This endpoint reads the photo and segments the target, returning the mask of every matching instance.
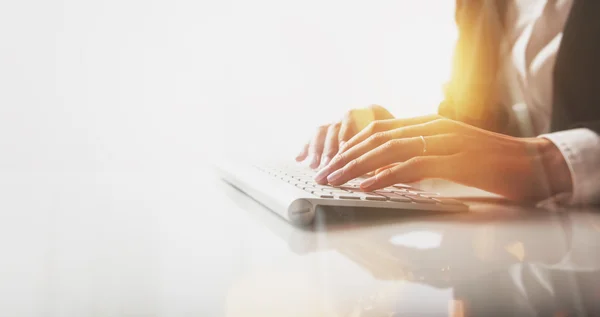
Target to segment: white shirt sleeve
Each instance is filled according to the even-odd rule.
[[[562,154],[570,170],[571,176],[573,183],[573,192],[564,199],[560,199],[563,203],[572,204],[591,204],[600,202],[600,136],[591,130],[586,128],[580,128],[539,135],[549,140],[555,144]]]

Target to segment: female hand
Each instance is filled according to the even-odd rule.
[[[355,109],[347,112],[343,119],[335,123],[320,126],[308,143],[304,145],[301,151],[296,158],[296,162],[308,161],[310,167],[314,169],[318,167],[327,165],[331,159],[338,151],[339,146],[348,140],[371,122],[375,120],[381,120],[394,118],[392,114],[383,107],[377,105],[373,105],[367,108]]]
[[[560,152],[549,140],[542,138],[516,138],[483,130],[463,123],[435,116],[416,118],[375,121],[348,141],[340,150],[334,159],[315,176],[317,183],[339,185],[369,172],[376,171],[376,175],[361,182],[361,190],[371,191],[398,183],[409,183],[428,178],[441,178],[502,195],[514,200],[539,200],[558,193],[571,191],[572,185],[569,169]]]

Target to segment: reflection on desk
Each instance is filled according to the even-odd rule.
[[[231,317],[364,316],[471,316],[598,315],[600,213],[596,210],[570,210],[560,213],[496,203],[472,203],[472,212],[461,214],[425,214],[418,212],[393,213],[345,210],[321,210],[315,226],[304,229],[294,227],[248,197],[203,170],[185,167],[164,171],[112,171],[88,173],[46,172],[5,172],[0,179],[2,218],[0,222],[0,310],[1,316],[223,316]]]
[[[374,288],[359,290],[354,302],[342,301],[333,310],[340,316],[452,315],[456,316],[600,316],[600,215],[597,210],[570,210],[566,212],[553,212],[545,210],[496,204],[474,204],[471,213],[456,215],[418,215],[408,212],[402,214],[377,211],[340,209],[321,209],[313,227],[301,228],[290,226],[241,194],[233,190],[228,193],[261,225],[265,226],[285,242],[292,251],[300,255],[337,252],[369,272],[377,280],[383,282]],[[432,307],[444,294],[448,296],[446,313]],[[340,283],[340,278],[352,279],[352,277],[331,277],[332,283]],[[413,291],[419,294],[416,298],[410,295]]]

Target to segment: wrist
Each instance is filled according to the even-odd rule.
[[[573,188],[571,173],[566,161],[563,155],[553,142],[544,138],[539,138],[540,146],[541,162],[547,179],[551,197],[560,193],[565,193],[572,192]]]

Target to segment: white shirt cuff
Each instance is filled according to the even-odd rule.
[[[570,170],[573,183],[573,192],[564,202],[570,204],[590,204],[600,202],[600,136],[591,130],[586,128],[581,128],[540,135],[540,136],[549,140],[555,144],[562,154]]]

